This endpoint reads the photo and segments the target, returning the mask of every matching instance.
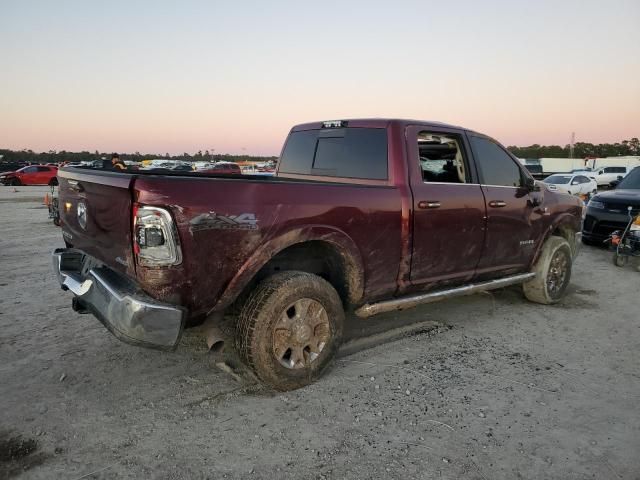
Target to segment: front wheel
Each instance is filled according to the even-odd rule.
[[[14,178],[10,180],[9,185],[12,186],[20,186],[21,184],[20,180],[18,178]]]
[[[261,381],[275,389],[283,391],[296,389],[309,384],[318,379],[332,361],[341,342],[344,318],[344,312],[339,295],[331,285],[319,276],[299,271],[288,271],[273,275],[259,284],[243,305],[238,321],[236,343],[240,355]]]
[[[542,250],[533,270],[536,275],[533,279],[528,281],[523,284],[523,290],[527,299],[533,302],[544,304],[552,304],[558,302],[563,296],[570,281],[572,266],[572,255],[570,245],[564,238],[556,236],[552,236],[543,245]]]
[[[51,186],[57,186],[58,184],[58,182],[57,177],[53,177],[49,182],[48,185]]]

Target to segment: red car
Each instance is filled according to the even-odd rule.
[[[24,185],[58,185],[57,176],[58,170],[56,166],[42,165],[32,165],[24,167],[12,172],[4,172],[0,174],[0,182],[5,185],[11,185],[15,186]]]
[[[220,162],[213,164],[210,168],[203,170],[198,170],[198,173],[228,174],[236,174],[240,175],[242,173],[240,167],[236,163],[230,162]]]

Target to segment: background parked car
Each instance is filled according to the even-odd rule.
[[[236,163],[232,162],[218,162],[207,168],[206,169],[198,170],[198,172],[203,173],[228,174],[242,174],[240,167]]]
[[[191,165],[183,164],[177,164],[179,165],[175,165],[171,170],[175,171],[192,172],[193,172],[193,168]]]
[[[631,168],[623,166],[612,166],[610,167],[605,167],[598,170],[593,176],[597,182],[598,186],[608,186],[611,181],[617,180],[619,176],[623,177],[627,175],[631,169]]]
[[[12,172],[5,172],[0,174],[0,181],[5,185],[12,185],[16,186],[23,185],[57,185],[57,166],[41,165],[32,165],[24,167]]]
[[[602,192],[592,197],[588,204],[585,218],[583,224],[582,238],[584,243],[601,245],[614,230],[624,230],[628,222],[629,208],[630,206],[634,215],[640,214],[640,167],[635,167],[624,179],[619,182],[614,190]]]
[[[591,178],[594,178],[596,174],[592,169],[588,168],[583,168],[579,169],[572,169],[570,173],[574,175],[584,175]]]
[[[583,174],[579,174],[575,175],[570,173],[565,174],[555,174],[548,177],[543,181],[551,191],[558,191],[575,195],[596,195],[598,185],[594,179],[590,178]]]
[[[538,164],[524,164],[524,167],[531,173],[534,178],[539,179],[543,179],[544,177],[543,169],[542,165]]]

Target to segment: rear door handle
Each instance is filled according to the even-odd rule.
[[[489,206],[493,208],[501,208],[506,206],[506,202],[499,200],[489,201]]]
[[[439,201],[420,201],[418,204],[418,208],[423,209],[432,209],[439,208],[441,205]]]

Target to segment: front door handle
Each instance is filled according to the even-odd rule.
[[[489,206],[493,208],[501,208],[506,206],[506,202],[499,200],[489,201]]]
[[[420,201],[418,204],[418,208],[423,209],[432,209],[439,208],[441,205],[439,201]]]

